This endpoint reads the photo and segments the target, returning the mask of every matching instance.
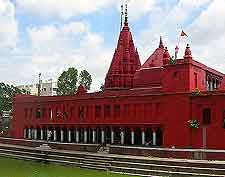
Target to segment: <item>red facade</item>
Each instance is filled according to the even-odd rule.
[[[77,93],[72,96],[60,96],[42,97],[23,95],[17,95],[14,101],[14,115],[12,125],[12,136],[15,138],[24,138],[66,142],[75,143],[100,143],[155,146],[187,148],[200,148],[225,149],[225,78],[224,74],[206,66],[193,58],[189,44],[187,47],[183,58],[171,61],[167,48],[164,48],[161,37],[159,46],[141,67],[137,50],[135,48],[131,33],[126,19],[124,26],[120,34],[118,44],[113,57],[111,65],[105,79],[105,92],[87,93],[84,87],[80,86]],[[195,120],[199,126],[196,129],[191,127],[190,120]]]

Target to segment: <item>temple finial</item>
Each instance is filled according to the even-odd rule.
[[[128,24],[128,5],[126,3],[125,8],[125,20],[124,23],[126,27]]]
[[[121,21],[120,32],[122,30],[123,20],[124,10],[123,9],[123,5],[121,5]]]
[[[162,39],[162,36],[160,36],[160,39],[159,48],[162,48],[163,50],[164,47]]]

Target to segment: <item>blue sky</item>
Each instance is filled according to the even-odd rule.
[[[131,0],[127,1],[119,0],[56,0],[36,0],[0,0],[0,78],[0,82],[4,82],[17,85],[37,82],[38,73],[41,72],[43,80],[52,78],[56,79],[62,71],[69,67],[73,66],[79,69],[86,69],[93,75],[93,83],[92,90],[97,90],[102,82],[104,84],[104,78],[110,64],[117,42],[120,25],[120,5],[127,2],[129,9],[129,23],[135,43],[140,55],[142,63],[146,60],[157,47],[159,40],[159,36],[162,36],[165,44],[169,49],[172,56],[180,31],[183,29],[190,37],[181,39],[179,57],[183,56],[184,50],[187,43],[190,43],[194,59],[199,61],[220,71],[225,73],[225,47],[224,43],[225,39],[225,0]]]

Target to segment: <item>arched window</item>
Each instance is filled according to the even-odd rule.
[[[29,117],[28,116],[28,109],[26,107],[24,111],[25,111],[25,118]]]
[[[41,118],[41,110],[42,109],[38,108],[36,110],[36,118],[39,119]]]
[[[115,118],[119,118],[120,116],[120,105],[114,105],[114,112]]]
[[[209,125],[211,122],[211,109],[210,108],[206,108],[204,109],[203,110],[203,122],[202,120],[203,125]]]
[[[110,118],[111,116],[111,109],[110,105],[105,105],[104,108],[104,117],[106,118]]]
[[[100,105],[96,105],[95,108],[95,117],[97,118],[101,118],[101,106]]]
[[[79,106],[78,110],[79,108],[78,112],[78,116],[80,120],[83,120],[84,118],[84,114],[85,114],[84,110],[84,106]]]

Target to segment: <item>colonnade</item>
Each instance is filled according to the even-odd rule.
[[[26,127],[24,130],[24,139],[39,140],[58,142],[75,143],[82,143],[87,144],[85,143],[100,144],[110,144],[133,145],[141,145],[154,146],[158,146],[162,145],[162,139],[163,137],[161,128],[150,128],[152,127],[146,128],[123,128],[119,127],[115,128],[108,127],[104,128],[99,127],[95,128],[59,128],[61,127],[53,128],[54,127],[46,128],[47,127],[42,128]]]
[[[220,83],[218,79],[208,76],[207,77],[207,81],[206,79],[207,86],[206,90],[207,88],[207,91],[212,91],[218,88]]]

